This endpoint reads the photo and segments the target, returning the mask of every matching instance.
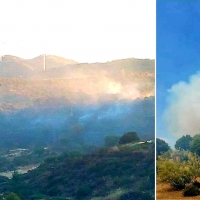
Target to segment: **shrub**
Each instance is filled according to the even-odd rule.
[[[157,176],[160,180],[162,182],[169,183],[172,188],[176,190],[180,190],[184,188],[187,183],[191,183],[192,179],[194,179],[193,171],[188,167],[188,163],[184,162],[175,162],[172,160],[165,159],[159,158],[157,162]]]
[[[190,177],[186,176],[183,176],[179,177],[175,177],[170,184],[170,186],[176,190],[179,190],[184,189],[186,184],[191,182],[191,181]]]
[[[194,181],[193,184],[195,186],[199,188],[200,188],[200,182],[196,181]]]
[[[193,185],[188,185],[190,186],[186,186],[183,192],[183,195],[186,196],[196,196],[200,194],[198,187]]]

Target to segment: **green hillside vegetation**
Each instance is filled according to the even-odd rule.
[[[154,199],[154,174],[154,142],[136,142],[139,140],[133,140],[129,143],[108,148],[104,147],[89,154],[82,154],[75,151],[63,153],[59,156],[52,156],[48,158],[37,168],[28,172],[27,174],[21,175],[15,172],[11,180],[5,180],[0,181],[0,192],[9,193],[13,192],[20,196],[22,200],[25,199],[72,199],[76,200],[87,199],[99,200],[104,199],[117,199],[121,200],[130,199]]]
[[[200,194],[199,187],[200,189],[200,184],[199,180],[200,174],[200,133],[192,137],[188,135],[183,136],[176,141],[175,146],[176,150],[171,150],[166,142],[159,143],[157,147],[157,183],[161,182],[166,183],[174,190],[183,190],[183,196],[195,196]],[[163,150],[161,153],[161,149]]]

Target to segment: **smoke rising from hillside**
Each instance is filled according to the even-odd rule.
[[[192,135],[192,136],[199,133],[200,127],[200,72],[196,73],[198,74],[193,75],[189,78],[189,82],[184,82],[182,81],[178,83],[173,85],[169,91],[168,106],[168,107],[165,111],[164,116],[164,120],[169,133],[173,135],[177,138],[187,134]]]
[[[4,113],[0,112],[0,145],[11,144],[25,147],[26,146],[34,143],[45,144],[58,141],[62,137],[69,138],[69,137],[73,138],[74,133],[73,131],[81,128],[81,136],[84,142],[97,145],[102,145],[106,135],[121,135],[126,132],[134,130],[140,135],[148,134],[150,138],[154,138],[154,104],[155,100],[153,96],[149,98],[140,99],[133,101],[127,101],[127,100],[116,102],[107,102],[96,105],[81,105],[83,104],[71,105],[67,104],[53,107],[47,107],[35,106],[20,110],[17,112],[11,112],[5,115]]]
[[[76,138],[73,133],[79,132],[81,142],[85,142],[97,145],[102,145],[105,136],[110,134],[119,135],[129,131],[135,130],[139,135],[148,134],[150,138],[154,138],[154,122],[155,118],[154,111],[154,64],[154,60],[128,59],[120,60],[104,63],[74,63],[66,65],[65,60],[52,56],[47,56],[46,71],[43,71],[43,66],[40,62],[43,57],[39,57],[31,60],[18,59],[11,56],[9,62],[4,62],[1,67],[0,74],[0,145],[5,145],[24,146],[32,144],[45,144],[56,142],[63,138],[73,139],[73,143]]]

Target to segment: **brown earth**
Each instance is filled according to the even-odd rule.
[[[200,195],[192,197],[184,197],[183,194],[183,190],[177,191],[172,189],[168,184],[164,183],[157,182],[156,187],[156,198],[157,200],[161,199],[163,200],[168,199],[172,200],[176,199],[181,200],[189,200],[198,199],[200,200]],[[200,178],[198,178],[198,181],[200,181]]]

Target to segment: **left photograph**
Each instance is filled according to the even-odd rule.
[[[0,41],[0,199],[9,200],[67,200],[155,200],[155,71],[156,39],[156,1],[152,0],[118,0],[112,1],[98,0],[94,1],[90,0],[62,0],[58,1],[52,0],[35,1],[27,0],[1,0],[1,7],[0,30],[1,34]]]

